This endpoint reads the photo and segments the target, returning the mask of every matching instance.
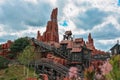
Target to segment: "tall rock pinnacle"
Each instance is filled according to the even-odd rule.
[[[43,34],[44,35],[39,37],[39,35],[36,36],[38,36],[37,39],[37,40],[47,42],[52,42],[50,41],[55,42],[59,42],[59,38],[58,29],[57,19],[57,15],[58,9],[57,8],[53,9],[53,10],[51,14],[51,19],[52,20],[48,21],[47,25],[46,30]]]
[[[57,22],[57,16],[58,8],[54,8],[56,9],[53,9],[51,16],[51,21],[53,22]]]

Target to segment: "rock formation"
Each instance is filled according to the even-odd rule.
[[[53,9],[53,10],[51,14],[51,18],[50,16],[51,20],[49,21],[48,21],[47,25],[46,30],[43,34],[42,36],[39,30],[37,33],[37,40],[45,42],[56,45],[55,43],[59,44],[59,39],[58,28],[57,19],[58,9],[57,8]],[[79,43],[82,45],[86,44],[84,45],[86,45],[88,49],[92,50],[92,55],[98,54],[102,54],[106,53],[95,48],[94,43],[94,41],[91,35],[91,34],[90,32],[88,36],[88,40],[85,44],[85,41],[81,39],[78,39],[78,41],[83,41]],[[64,41],[61,41],[61,44],[63,42],[64,44]],[[70,42],[71,44],[74,42]],[[72,47],[70,46],[68,45],[68,47]]]
[[[96,49],[94,45],[94,41],[91,35],[91,33],[89,33],[88,37],[88,41],[86,43],[87,48],[91,50],[92,50],[92,55],[101,54],[105,54],[105,52],[100,50]]]
[[[5,56],[10,53],[10,46],[11,46],[13,42],[10,40],[9,39],[6,43],[2,44],[1,45],[0,56]]]
[[[88,37],[88,41],[86,43],[87,48],[89,48],[91,50],[95,50],[94,41],[92,37],[91,38],[91,33],[89,33]]]
[[[57,13],[58,9],[56,8],[54,9],[53,10],[51,15],[51,19],[52,20],[48,21],[47,25],[46,30],[43,34],[41,37],[40,31],[38,31],[37,36],[37,40],[45,42],[59,42],[58,28],[57,19]]]

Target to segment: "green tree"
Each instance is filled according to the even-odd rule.
[[[26,65],[32,61],[34,60],[35,56],[34,50],[34,46],[29,46],[31,45],[28,46],[24,49],[22,53],[19,54],[18,59],[20,62],[21,63],[25,65]]]
[[[26,47],[23,52],[19,54],[18,59],[20,62],[21,63],[29,67],[29,63],[34,60],[35,56],[34,49],[34,47],[29,45],[29,46]],[[27,78],[28,76],[29,70],[28,69],[26,70],[25,66],[24,69],[24,74],[25,76],[27,72]]]
[[[8,67],[9,61],[9,60],[1,56],[0,57],[0,69]]]
[[[13,52],[14,53],[23,51],[23,50],[26,46],[30,44],[29,40],[25,37],[23,38],[19,38],[16,40],[14,42],[11,46],[10,48],[12,53]]]
[[[111,63],[113,68],[112,71],[108,74],[105,76],[109,79],[107,80],[112,80],[110,79],[115,80],[120,80],[120,55],[116,55],[118,56],[113,56],[110,61],[110,63]]]
[[[29,40],[25,37],[23,38],[18,38],[18,39],[14,41],[14,43],[10,46],[11,54],[7,55],[13,58],[14,57],[16,57],[17,53],[22,52],[25,48],[27,46],[30,44]]]

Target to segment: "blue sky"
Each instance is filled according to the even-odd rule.
[[[75,38],[78,37],[83,37],[86,42],[87,38],[87,37],[89,33],[91,33],[93,38],[94,38],[95,46],[99,49],[107,51],[118,41],[116,40],[120,40],[120,5],[119,0],[0,0],[0,43],[3,43],[7,41],[8,40],[14,40],[20,37],[28,36],[32,37],[36,37],[38,29],[42,34],[45,30],[46,26],[48,20],[50,20],[50,16],[52,9],[58,7],[58,22],[59,28],[60,40],[62,40],[62,36],[66,30],[72,30],[73,33]]]

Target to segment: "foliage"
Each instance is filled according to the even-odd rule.
[[[34,51],[34,47],[32,46],[27,46],[22,53],[19,54],[18,59],[20,62],[21,63],[25,65],[26,65],[32,61],[33,60],[34,60],[35,55]]]
[[[23,74],[23,71],[25,66],[23,65],[12,65],[8,67],[8,68],[0,70],[0,80],[26,80],[27,76]],[[34,73],[34,70],[27,68],[27,67],[25,68],[29,69],[29,72],[28,77],[37,78],[38,77],[37,74]],[[7,71],[7,72],[6,73],[6,71]]]
[[[16,40],[14,42],[10,47],[11,52],[13,53],[22,52],[26,46],[28,46],[30,44],[28,39],[26,37],[24,38],[19,38]]]
[[[0,48],[1,50],[2,46],[0,43]]]
[[[1,56],[0,57],[0,69],[8,67],[9,60]]]
[[[14,59],[16,55],[15,53],[10,53],[5,56],[8,57],[10,59]]]
[[[27,46],[31,43],[29,41],[26,37],[24,38],[19,38],[16,40],[14,42],[10,47],[11,53],[8,55],[6,55],[10,58],[14,58],[19,54],[16,54],[22,52],[25,48]]]
[[[24,75],[28,76],[29,72],[29,70],[30,69],[29,67],[29,63],[34,60],[35,55],[34,51],[34,47],[29,45],[29,46],[26,47],[23,51],[23,52],[18,55],[18,60],[20,63],[25,65],[29,68],[29,69],[24,67],[23,71]]]
[[[108,80],[114,79],[112,80],[120,80],[120,75],[119,77],[120,73],[120,55],[116,55],[118,56],[113,56],[110,61],[110,63],[111,63],[113,67],[112,71],[108,74],[105,76],[109,79]]]
[[[88,80],[94,80],[94,77],[95,71],[92,70],[92,71],[88,69],[85,71],[85,78]]]

